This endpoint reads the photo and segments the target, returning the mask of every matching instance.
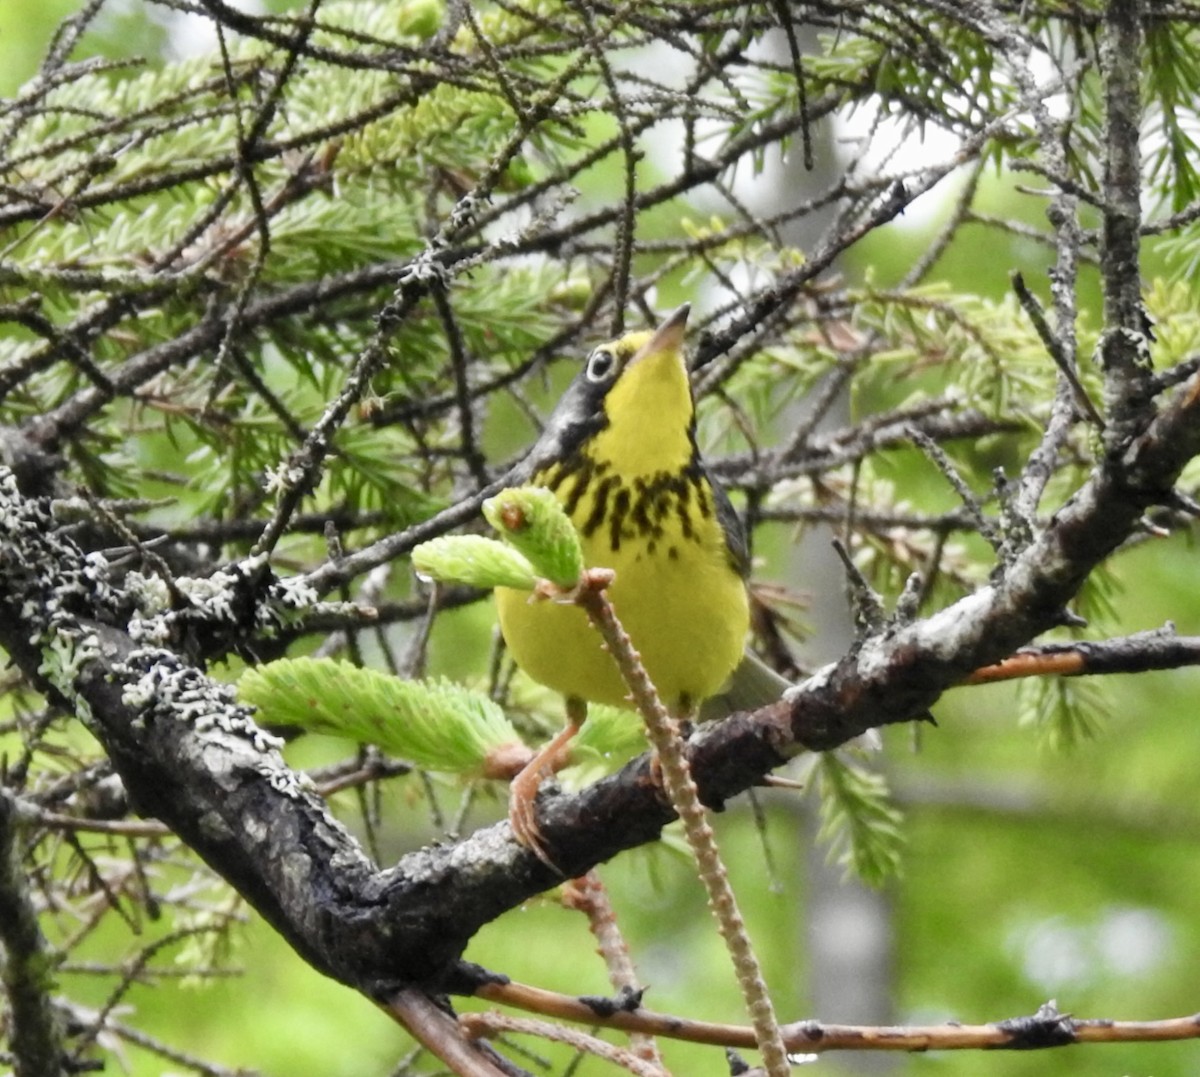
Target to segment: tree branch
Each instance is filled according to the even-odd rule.
[[[783,1028],[785,1045],[791,1053],[819,1053],[836,1050],[866,1050],[920,1052],[935,1050],[1026,1050],[1069,1046],[1083,1043],[1154,1042],[1200,1039],[1200,1014],[1154,1021],[1123,1021],[1104,1019],[1079,1019],[1058,1012],[1053,1003],[1046,1003],[1034,1015],[977,1025],[954,1022],[924,1026],[851,1026],[807,1020],[790,1023]],[[607,1000],[565,995],[518,983],[483,984],[476,994],[482,999],[538,1013],[559,1020],[615,1029],[630,1033],[732,1048],[754,1048],[756,1039],[750,1027],[692,1020],[641,1008],[627,1008]]]
[[[1127,637],[1098,641],[1076,641],[1046,644],[1023,648],[1000,662],[973,671],[962,683],[969,685],[1040,676],[1071,676],[1142,672],[1171,669],[1200,664],[1200,637],[1180,637],[1171,626],[1139,633]]]
[[[41,931],[22,867],[21,829],[15,799],[0,787],[0,957],[0,970],[10,1009],[9,1039],[17,1073],[22,1077],[61,1077],[66,1071],[61,1028],[55,1014],[51,996],[53,956]]]
[[[486,1049],[481,1047],[465,1034],[460,1024],[446,1008],[437,1004],[429,995],[411,987],[396,992],[381,1004],[384,1010],[403,1025],[417,1041],[438,1058],[447,1063],[459,1077],[513,1077],[518,1072]]]

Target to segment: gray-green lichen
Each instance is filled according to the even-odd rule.
[[[185,722],[204,743],[205,761],[231,774],[249,766],[281,793],[301,796],[308,784],[287,767],[279,752],[281,742],[257,727],[250,708],[237,702],[232,687],[213,680],[165,646],[186,621],[245,625],[247,607],[252,626],[274,626],[314,598],[304,585],[277,582],[267,575],[265,558],[246,559],[204,579],[174,579],[169,582],[136,571],[118,575],[101,553],[86,553],[58,529],[47,502],[22,497],[12,470],[0,467],[0,601],[18,618],[25,640],[41,655],[37,673],[85,724],[102,724],[91,689],[101,682],[118,684],[120,703],[132,713],[130,725],[148,730],[155,721]],[[126,646],[106,647],[101,639],[110,629],[126,638]],[[268,581],[261,589],[247,590],[257,578]]]

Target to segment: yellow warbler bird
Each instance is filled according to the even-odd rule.
[[[530,483],[553,490],[581,535],[585,565],[615,570],[608,594],[664,703],[676,714],[687,714],[721,690],[742,658],[749,621],[746,543],[733,507],[705,469],[696,446],[694,405],[682,346],[689,308],[684,304],[653,331],[632,332],[591,352],[584,368],[565,393],[522,469]],[[513,782],[509,810],[515,835],[545,859],[532,804],[542,777],[562,764],[568,743],[584,719],[588,702],[630,707],[626,685],[583,610],[571,604],[531,599],[528,593],[499,587],[496,592],[501,631],[518,665],[534,679],[567,697],[568,725]],[[783,681],[761,667],[749,699],[777,698]]]

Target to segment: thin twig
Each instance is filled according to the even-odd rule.
[[[403,988],[381,1003],[381,1008],[403,1026],[419,1043],[449,1066],[458,1077],[509,1077],[509,1073],[500,1067],[486,1051],[468,1039],[452,1015],[436,1003],[430,995],[416,988]]]
[[[786,1077],[791,1070],[768,992],[731,886],[685,756],[677,724],[662,703],[628,635],[624,631],[604,590],[613,574],[602,570],[590,570],[581,581],[575,600],[585,610],[617,664],[646,725],[648,737],[654,749],[664,787],[684,827],[684,833],[693,852],[719,930],[729,950],[755,1032],[756,1041],[769,1077]]]
[[[597,873],[592,871],[567,883],[563,889],[563,903],[584,913],[608,971],[610,983],[620,996],[640,999],[642,994],[629,950],[616,918],[616,914],[604,885]],[[637,1035],[631,1038],[631,1048],[638,1057],[661,1068],[662,1059],[653,1038]]]
[[[580,1031],[549,1022],[514,1017],[493,1012],[464,1014],[458,1020],[466,1036],[472,1039],[488,1038],[503,1032],[512,1032],[530,1035],[565,1044],[582,1053],[589,1054],[614,1064],[637,1077],[668,1077],[667,1072],[660,1064],[637,1057],[630,1052]]]
[[[1032,1016],[976,1025],[955,1022],[923,1026],[854,1026],[807,1020],[783,1025],[784,1041],[789,1052],[819,1053],[842,1050],[925,1052],[933,1050],[1046,1049],[1084,1043],[1159,1042],[1200,1039],[1200,1014],[1150,1021],[1089,1020],[1060,1014],[1051,1007],[1043,1007]],[[754,1048],[755,1034],[750,1027],[699,1021],[643,1009],[632,1010],[598,1007],[586,1000],[511,981],[481,985],[476,992],[477,997],[564,1020],[697,1043],[736,1048]]]
[[[1024,648],[1001,662],[975,670],[961,683],[978,684],[1021,678],[1053,676],[1074,676],[1131,673],[1180,668],[1200,664],[1200,637],[1178,636],[1171,627],[1106,640],[1045,644]]]
[[[1036,296],[1028,288],[1021,273],[1017,272],[1012,275],[1013,288],[1020,302],[1060,373],[1070,387],[1073,399],[1081,415],[1099,430],[1103,431],[1105,423],[1081,382],[1072,362],[1064,352],[1061,341],[1052,332]]]

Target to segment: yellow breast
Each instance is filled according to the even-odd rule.
[[[630,481],[588,455],[571,466],[559,464],[536,478],[554,491],[581,532],[586,565],[612,568],[617,573],[608,595],[666,705],[686,710],[719,690],[741,658],[749,618],[746,588],[729,555],[710,487],[696,468],[637,475]],[[583,611],[574,606],[529,599],[528,594],[501,588],[496,591],[501,629],[515,660],[531,677],[560,693],[592,702],[629,706],[626,686]]]

